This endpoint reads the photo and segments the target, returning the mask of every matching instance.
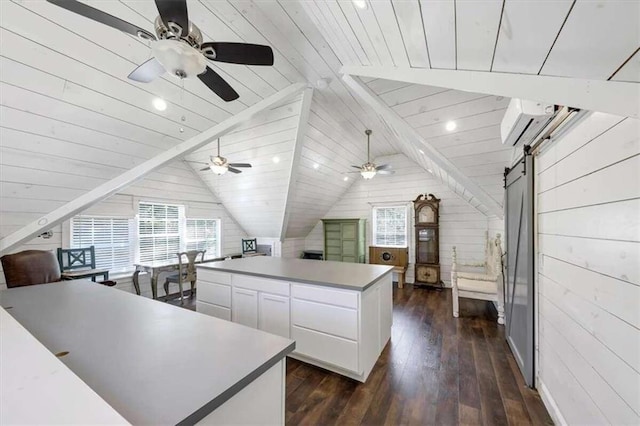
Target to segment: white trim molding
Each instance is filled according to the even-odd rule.
[[[306,133],[309,119],[313,94],[313,88],[307,88],[303,93],[302,101],[299,114],[294,144],[293,157],[291,163],[287,185],[287,191],[280,235],[280,243],[285,240],[289,220],[291,212],[299,167],[298,167]]]
[[[416,84],[448,88],[457,90],[539,101],[594,111],[605,112],[623,116],[640,118],[640,83],[602,80],[592,80],[564,77],[476,71],[406,68],[345,65],[340,71],[344,74],[373,78],[378,78]]]

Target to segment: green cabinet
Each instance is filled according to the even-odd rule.
[[[324,237],[324,248],[325,260],[358,263],[365,263],[365,242],[366,236],[365,219],[323,219]]]

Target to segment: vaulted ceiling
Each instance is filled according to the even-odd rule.
[[[241,94],[237,101],[224,103],[196,80],[181,81],[167,75],[147,85],[127,80],[128,73],[151,56],[148,43],[41,1],[0,2],[1,100],[3,107],[55,117],[61,121],[81,116],[86,129],[100,128],[104,135],[119,135],[118,143],[135,143],[134,155],[122,159],[119,166],[127,168],[152,155],[157,146],[168,147],[199,133],[297,81],[315,86],[306,123],[300,123],[301,98],[290,99],[221,139],[223,154],[234,162],[252,162],[254,167],[239,175],[216,176],[210,173],[197,172],[247,232],[258,236],[304,237],[359,176],[350,173],[352,164],[361,164],[366,158],[364,129],[373,128],[372,157],[403,152],[485,214],[495,214],[464,182],[467,177],[498,205],[502,202],[501,173],[513,154],[500,143],[499,124],[509,99],[485,93],[470,93],[385,79],[355,78],[373,97],[402,121],[388,119],[343,81],[340,69],[345,65],[490,71],[496,73],[519,73],[640,82],[640,38],[638,1],[500,1],[461,0],[441,1],[373,0],[363,10],[350,1],[254,1],[188,0],[189,17],[202,30],[205,40],[234,41],[267,44],[274,48],[274,67],[251,67],[220,63],[211,65]],[[158,13],[152,0],[88,1],[95,7],[150,30]],[[185,157],[185,161],[204,162],[215,150],[213,144]],[[435,163],[420,143],[426,143],[446,160],[454,170]],[[155,111],[151,101],[159,96],[170,104],[166,111]],[[412,141],[398,129],[398,122],[415,132],[420,141]],[[457,122],[455,131],[447,131],[443,125],[451,119]],[[305,127],[301,138],[295,139],[301,124]],[[94,143],[77,138],[79,146]],[[203,165],[189,163],[196,172]],[[285,216],[287,228],[281,229]]]

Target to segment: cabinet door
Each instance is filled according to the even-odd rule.
[[[290,332],[290,319],[289,298],[260,292],[259,295],[259,329],[267,332],[289,338]]]
[[[234,288],[232,296],[232,321],[241,324],[254,328],[258,328],[258,292],[253,290]]]

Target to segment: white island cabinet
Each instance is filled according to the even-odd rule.
[[[364,382],[391,335],[392,315],[392,294],[391,267],[383,266],[268,257],[254,257],[198,265],[197,311],[295,340],[297,349],[290,356]]]

